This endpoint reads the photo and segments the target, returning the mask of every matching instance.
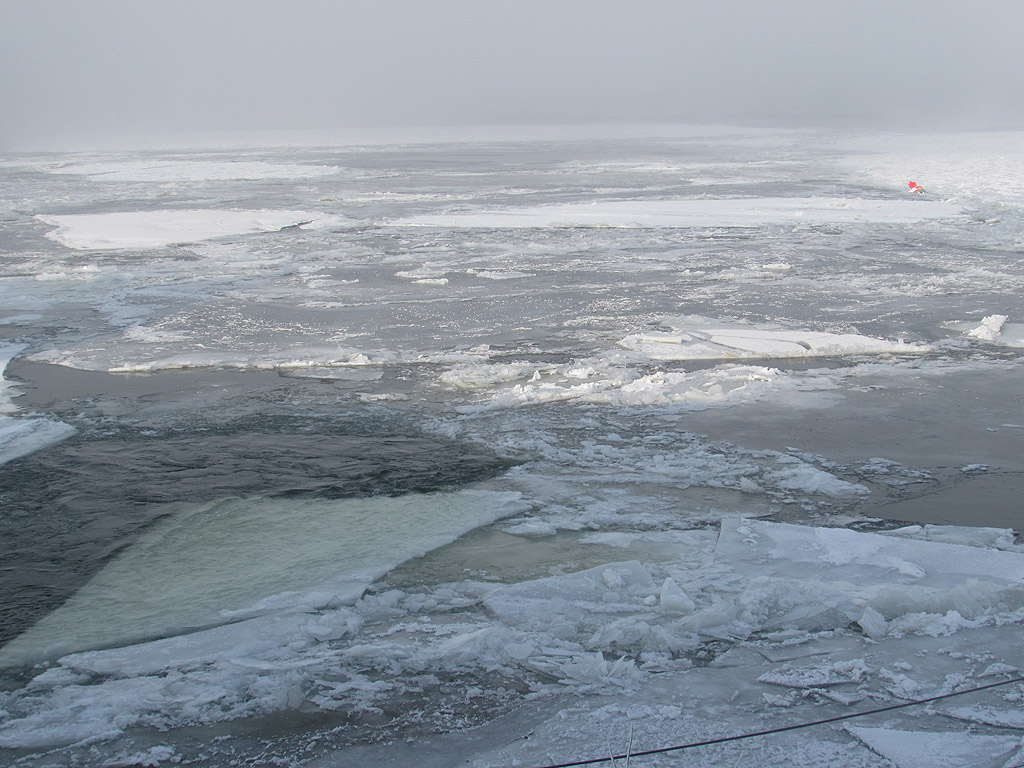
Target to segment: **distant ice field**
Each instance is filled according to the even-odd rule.
[[[0,761],[21,765],[194,763],[366,764],[381,743],[432,768],[455,756],[477,766],[550,763],[634,729],[647,746],[817,717],[973,685],[1024,669],[1018,642],[1022,618],[1019,486],[1024,476],[1024,136],[1018,133],[897,135],[676,127],[638,132],[564,131],[542,136],[436,136],[355,144],[316,140],[204,148],[37,154],[0,158],[0,550],[10,564],[0,570]],[[964,702],[938,731],[923,713],[714,753],[719,764],[806,765],[877,765],[880,753],[898,765],[904,740],[951,754],[1010,753],[1020,728],[1008,723],[1019,685],[981,702]]]
[[[332,166],[319,166],[300,164],[272,163],[256,160],[233,159],[229,160],[162,159],[117,161],[107,159],[96,162],[72,162],[46,166],[46,171],[50,173],[87,176],[108,182],[204,182],[217,181],[313,178],[337,173],[339,169]]]

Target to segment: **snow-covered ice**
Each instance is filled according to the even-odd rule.
[[[933,218],[946,218],[962,215],[963,209],[959,205],[937,201],[917,201],[815,198],[775,198],[759,197],[747,199],[725,198],[721,199],[618,201],[583,204],[569,204],[477,211],[457,211],[411,217],[392,222],[397,226],[496,228],[547,227],[747,227],[797,223],[811,225],[838,222],[868,222],[878,224],[905,224]]]

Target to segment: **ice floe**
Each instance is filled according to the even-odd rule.
[[[997,735],[965,734],[961,732],[928,732],[883,728],[873,728],[848,726],[848,731],[898,768],[975,768],[981,766],[1004,766],[1021,745],[1020,737],[1007,735]]]
[[[943,525],[925,524],[927,525],[913,525],[882,532],[883,535],[895,536],[969,546],[975,546],[995,549],[1020,551],[1012,530],[1001,528]]]
[[[960,332],[968,338],[979,341],[1009,347],[1024,347],[1024,323],[1010,323],[1008,315],[994,314],[983,317],[980,322],[974,321],[966,321],[946,324],[946,328]]]
[[[47,237],[75,250],[135,250],[190,243],[221,237],[278,231],[288,227],[317,228],[338,225],[344,222],[342,218],[317,212],[286,210],[225,210],[203,209],[188,210],[168,209],[168,210],[55,215],[43,214],[36,217],[41,221],[57,228],[47,233]]]
[[[836,356],[923,353],[929,349],[926,345],[879,339],[852,333],[843,334],[794,330],[766,324],[744,324],[699,317],[681,317],[662,320],[671,331],[655,331],[627,336],[619,344],[652,360],[686,360],[750,358],[796,358]]]
[[[799,490],[809,493],[815,493],[833,497],[853,497],[867,495],[871,492],[868,488],[860,484],[845,481],[794,456],[779,454],[776,459],[775,466],[770,466],[763,471],[761,478],[762,482],[786,490]],[[756,492],[757,488],[747,488],[746,490]]]
[[[869,223],[906,224],[924,220],[960,216],[963,212],[962,206],[942,201],[829,198],[760,198],[748,198],[611,201],[475,211],[455,211],[409,217],[391,222],[395,226],[460,227],[473,228],[516,228],[594,226],[647,228],[652,227],[753,227],[784,224]]]
[[[76,432],[75,428],[68,424],[47,418],[16,418],[0,414],[0,465],[29,454],[63,440]]]
[[[890,621],[906,618],[907,614],[928,615],[928,621],[916,621],[910,631],[941,633],[947,631],[953,612],[968,621],[1002,608],[1017,610],[1024,604],[1024,557],[1017,553],[883,535],[858,533],[844,529],[817,528],[727,519],[722,522],[722,533],[714,556],[728,559],[734,571],[752,580],[769,579],[774,582],[773,590],[793,577],[789,595],[811,591],[796,609],[804,619],[820,611],[840,611],[851,621],[859,620],[868,606]],[[780,623],[790,623],[799,617],[791,616]]]
[[[167,341],[178,342],[170,332],[162,334],[142,329],[128,328],[119,343],[111,348],[104,347],[88,349],[85,354],[49,350],[29,355],[26,359],[86,370],[96,370],[114,373],[136,373],[195,368],[218,368],[248,370],[276,370],[296,376],[308,375],[323,378],[347,378],[367,380],[382,378],[379,366],[400,361],[402,356],[385,350],[367,351],[337,347],[294,347],[284,350],[270,350],[263,353],[211,350],[190,342],[180,353],[153,355],[151,344],[164,351]]]
[[[135,181],[154,182],[188,182],[316,178],[336,174],[340,169],[334,166],[276,163],[252,160],[242,161],[184,160],[162,159],[164,160],[106,161],[61,164],[46,169],[48,173],[90,176],[98,180],[113,182]]]
[[[34,417],[18,417],[11,415],[19,410],[12,399],[15,395],[15,389],[9,381],[3,377],[8,365],[15,355],[24,350],[24,345],[0,345],[0,465],[29,454],[68,437],[76,431],[71,425],[48,418]]]

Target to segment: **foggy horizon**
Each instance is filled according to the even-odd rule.
[[[1003,129],[1024,127],[1024,108],[1014,96],[1024,91],[1024,54],[1013,38],[1024,23],[1024,5],[1006,0],[983,0],[968,8],[948,0],[833,5],[797,0],[768,5],[742,0],[695,7],[661,0],[639,3],[573,0],[553,3],[388,0],[371,4],[306,0],[286,5],[268,0],[162,4],[119,0],[95,4],[50,0],[0,2],[0,92],[5,114],[0,124],[0,150],[101,143],[115,137],[228,132],[314,130],[367,132],[383,128],[516,125],[708,123],[801,127]]]

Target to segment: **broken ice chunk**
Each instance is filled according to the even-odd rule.
[[[766,672],[757,679],[762,682],[793,688],[815,688],[848,683],[858,683],[871,671],[863,659],[852,659],[854,660],[818,664],[796,668],[787,668]]]
[[[661,589],[659,602],[662,610],[667,613],[684,614],[691,614],[695,609],[695,605],[693,601],[679,586],[671,577],[665,579]]]
[[[885,636],[887,629],[887,622],[884,616],[876,610],[869,606],[866,607],[862,616],[857,623],[863,630],[868,637],[876,640]]]

